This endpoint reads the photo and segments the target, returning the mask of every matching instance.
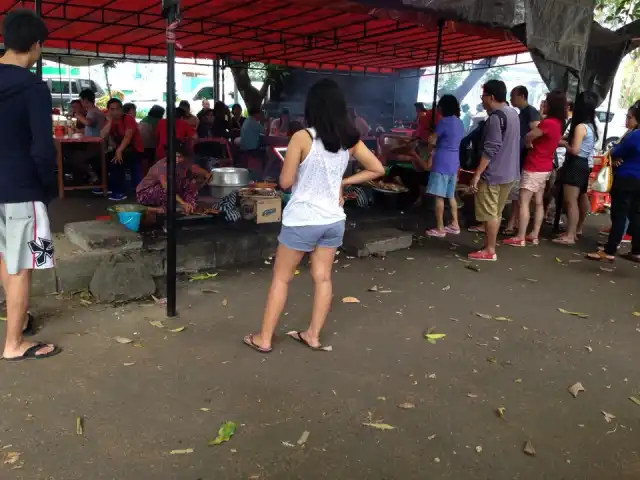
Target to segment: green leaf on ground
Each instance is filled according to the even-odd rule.
[[[500,316],[502,317],[494,317],[494,320],[499,321],[504,321],[511,322],[514,320],[510,319],[512,318],[506,317]]]
[[[396,428],[396,427],[383,423],[373,423],[367,422],[362,424],[362,425],[380,430],[392,430]]]
[[[635,316],[640,317],[640,312],[633,312],[632,315]],[[3,318],[3,320],[6,320],[6,318]]]
[[[182,327],[178,327],[173,329],[168,330],[172,333],[178,333],[182,332],[187,328],[184,326],[180,326]]]
[[[506,409],[505,407],[498,407],[496,411],[497,415],[501,418],[504,419],[505,415]]]
[[[437,340],[441,339],[447,336],[445,335],[447,334],[435,333],[427,333],[426,332],[425,337],[431,344],[435,344]]]
[[[218,273],[199,273],[201,274],[196,274],[191,276],[189,282],[209,280],[218,276]]]
[[[630,396],[629,399],[631,401],[637,405],[640,406],[640,400],[639,398],[634,396]]]
[[[578,312],[569,311],[565,309],[561,308],[558,308],[558,311],[564,314],[570,315],[572,316],[576,316],[583,319],[588,318],[589,315],[584,313]]]
[[[230,440],[233,435],[234,435],[236,427],[236,423],[234,422],[228,421],[221,425],[218,431],[218,436],[214,440],[210,440],[208,443],[209,446],[216,446],[221,444]]]

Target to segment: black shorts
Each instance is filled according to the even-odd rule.
[[[586,193],[588,188],[589,177],[591,170],[589,166],[587,158],[570,155],[567,155],[567,157],[559,172],[559,179],[562,185],[567,185],[576,187],[580,189],[580,193]]]

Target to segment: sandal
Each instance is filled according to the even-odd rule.
[[[485,231],[484,227],[480,225],[476,225],[468,228],[468,232],[475,233],[479,233],[484,234],[485,232]]]
[[[33,336],[36,332],[34,322],[34,318],[31,312],[27,312],[27,321],[26,325],[23,330],[23,335],[26,336]]]
[[[425,232],[425,235],[429,237],[442,238],[446,237],[446,231],[441,231],[435,228],[431,229],[430,229]]]
[[[15,362],[26,360],[37,360],[41,359],[48,358],[55,356],[62,352],[62,350],[60,347],[53,345],[53,350],[47,353],[43,354],[37,354],[38,350],[42,349],[49,346],[49,344],[43,343],[37,343],[26,350],[21,356],[9,358],[3,357],[4,361]]]
[[[326,347],[321,345],[317,346],[313,346],[306,341],[302,336],[303,332],[299,331],[291,331],[286,334],[294,340],[304,345],[314,351],[331,351],[332,347],[328,346]]]
[[[271,348],[265,348],[260,346],[254,342],[254,336],[255,335],[252,334],[245,336],[243,340],[243,343],[254,350],[260,353],[267,354],[272,352],[274,350]]]
[[[526,243],[536,246],[539,245],[539,241],[538,237],[527,236],[525,239]]]
[[[568,237],[564,236],[560,236],[558,237],[553,239],[552,242],[556,244],[568,246],[573,246],[577,242],[569,240]]]
[[[453,235],[457,235],[461,233],[460,228],[457,228],[457,229],[450,226],[446,226],[444,229],[445,233]]]
[[[504,240],[502,243],[505,245],[517,247],[526,247],[526,240],[515,236]]]
[[[606,254],[603,250],[598,250],[598,251],[591,253],[586,254],[585,257],[590,260],[597,261],[606,261],[612,264],[615,260],[615,256]]]
[[[635,263],[640,263],[640,255],[638,254],[634,254],[628,253],[621,256],[624,258]]]

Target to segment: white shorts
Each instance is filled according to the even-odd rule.
[[[54,250],[48,215],[46,206],[41,202],[24,202],[22,203],[0,204],[0,254],[9,274],[14,275],[25,269],[43,269],[55,267],[54,256]]]

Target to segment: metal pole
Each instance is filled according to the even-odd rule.
[[[215,102],[219,101],[220,93],[220,62],[216,57],[213,64],[213,85],[214,83],[213,92],[213,101]]]
[[[438,20],[438,34],[437,38],[436,59],[435,71],[434,84],[434,89],[432,109],[432,127],[436,128],[435,127],[436,119],[436,114],[438,94],[438,87],[441,59],[442,40],[444,24],[444,20]]]
[[[168,38],[167,47],[167,175],[167,248],[166,253],[167,257],[166,276],[167,304],[167,317],[176,317],[176,298],[177,294],[176,261],[177,242],[176,237],[176,186],[175,182],[176,160],[176,146],[175,142],[176,132],[176,121],[175,110],[176,96],[175,73],[175,39]],[[166,9],[167,25],[171,26],[177,21],[178,7],[176,3]]]
[[[43,65],[42,54],[38,59],[36,65],[36,75],[38,79],[42,80],[43,72]],[[42,16],[42,0],[35,0],[35,11],[37,16],[40,17]]]
[[[605,152],[606,148],[606,141],[608,132],[608,128],[609,118],[611,108],[613,92],[614,88],[615,78],[613,79],[609,93],[609,97],[606,116],[605,119],[605,123],[602,141],[602,151]]]
[[[226,106],[226,102],[224,98],[225,96],[225,72],[226,66],[225,64],[222,68],[221,73],[221,78],[222,82],[221,83],[220,98],[219,100],[223,102]]]

